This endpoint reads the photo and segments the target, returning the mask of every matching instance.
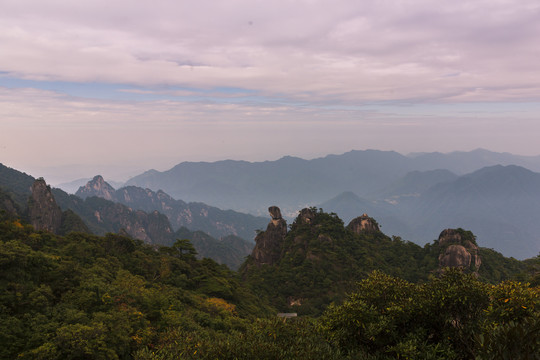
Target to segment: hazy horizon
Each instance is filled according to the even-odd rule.
[[[533,157],[540,155],[526,155],[494,151],[487,149],[478,148],[465,151],[460,150],[445,152],[430,151],[420,152],[404,153],[394,150],[368,149],[351,149],[347,151],[338,153],[325,153],[320,155],[306,156],[302,156],[295,154],[286,154],[273,158],[258,159],[228,158],[221,158],[201,160],[190,159],[178,161],[160,166],[151,165],[144,167],[134,165],[130,166],[125,164],[107,165],[95,165],[67,164],[63,166],[49,167],[45,166],[41,167],[34,167],[26,168],[11,164],[0,162],[4,165],[26,173],[34,177],[42,177],[51,185],[55,186],[81,180],[87,180],[92,178],[97,175],[103,176],[106,181],[111,182],[124,183],[131,178],[135,176],[151,170],[156,170],[161,172],[166,171],[183,162],[214,162],[230,160],[237,161],[259,162],[270,161],[275,161],[287,156],[296,157],[306,160],[311,160],[325,157],[331,155],[340,155],[352,151],[391,151],[396,152],[404,156],[415,156],[420,154],[433,153],[441,153],[446,154],[479,151],[487,151],[495,153],[504,153],[518,156]]]

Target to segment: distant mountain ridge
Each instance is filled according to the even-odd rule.
[[[416,154],[405,156],[393,151],[364,150],[360,151],[355,150],[339,155],[329,155],[325,157],[308,160],[287,156],[275,161],[253,162],[225,160],[211,163],[205,162],[183,162],[166,171],[161,172],[151,170],[127,180],[126,184],[157,190],[161,189],[173,197],[189,201],[201,201],[223,208],[263,215],[268,204],[279,203],[285,216],[294,217],[294,212],[307,205],[317,205],[343,192],[351,191],[363,198],[374,198],[393,183],[412,171],[427,171],[443,169],[458,175],[466,174],[487,166],[500,165],[518,165],[534,171],[540,171],[540,156],[519,156],[506,153],[496,153],[481,149],[468,152],[455,152],[447,154],[435,153]]]
[[[527,156],[515,155],[507,152],[501,153],[491,151],[483,149],[477,149],[469,152],[457,151],[445,154],[439,152],[411,154],[407,156],[411,158],[418,164],[418,170],[441,169],[446,169],[459,175],[473,172],[481,168],[497,165],[515,165],[523,167],[535,172],[540,172],[540,156]]]
[[[515,165],[502,166],[496,165],[478,170],[472,173],[457,177],[449,176],[446,181],[433,181],[432,186],[423,186],[435,179],[431,172],[422,172],[406,175],[404,179],[414,178],[417,182],[398,181],[399,186],[386,193],[390,197],[377,201],[370,201],[357,197],[341,195],[318,205],[326,210],[335,212],[347,221],[364,209],[378,219],[385,232],[398,235],[421,244],[431,241],[434,233],[441,228],[464,227],[472,230],[477,236],[481,246],[493,248],[509,256],[513,256],[521,259],[536,256],[540,251],[540,224],[537,219],[540,209],[540,174]],[[419,192],[418,183],[424,184]],[[407,196],[415,192],[414,196]]]
[[[166,215],[175,231],[182,227],[186,227],[192,230],[201,230],[216,238],[234,235],[250,241],[254,239],[256,230],[262,228],[267,223],[264,218],[229,210],[223,210],[201,203],[187,203],[181,200],[176,200],[161,190],[155,191],[134,186],[127,186],[116,190],[104,180],[102,176],[98,175],[77,191],[75,195],[84,199],[88,197],[95,196],[123,204],[132,208],[148,212],[157,211]]]

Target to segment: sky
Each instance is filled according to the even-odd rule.
[[[362,149],[394,150],[402,153],[467,151],[480,148],[523,155],[540,155],[540,3],[536,0],[468,0],[464,1],[384,0],[269,1],[249,0],[101,0],[83,1],[61,0],[0,0],[0,163],[56,183],[101,174],[112,180],[123,181],[148,169],[165,170],[182,161],[213,161],[232,158],[251,161],[274,160],[286,155],[310,158]]]

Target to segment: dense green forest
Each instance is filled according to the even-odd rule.
[[[131,358],[136,351],[148,347],[155,347],[176,331],[202,332],[231,330],[244,327],[247,319],[272,314],[272,309],[241,285],[237,275],[224,266],[209,259],[196,260],[194,249],[188,241],[179,240],[171,247],[154,248],[127,237],[111,234],[101,237],[73,232],[63,237],[44,232],[36,232],[31,226],[4,215],[0,225],[0,264],[1,268],[0,323],[0,358],[87,359]]]
[[[539,258],[532,259],[512,275],[515,279],[534,282],[535,287],[525,282],[509,281],[493,284],[457,270],[448,270],[438,277],[427,271],[434,265],[427,255],[415,258],[415,250],[402,255],[420,267],[389,266],[398,260],[397,256],[414,245],[379,235],[374,238],[386,249],[370,256],[371,248],[357,236],[350,239],[358,242],[356,253],[341,249],[341,240],[325,251],[331,259],[356,275],[338,282],[335,265],[319,271],[305,271],[321,278],[304,279],[300,268],[309,266],[284,256],[282,273],[269,277],[266,285],[244,274],[244,278],[209,259],[198,260],[193,246],[186,240],[177,240],[172,247],[153,247],[125,236],[110,234],[102,237],[75,232],[62,236],[36,231],[29,225],[4,211],[0,223],[0,354],[0,358],[45,359],[369,359],[401,358],[418,359],[462,359],[537,358],[540,348],[540,304],[538,284]],[[281,303],[265,289],[294,274],[299,293],[315,298],[322,294],[328,308],[316,302],[307,303],[317,316],[302,316],[284,321],[275,317]],[[335,239],[346,239],[348,234],[336,216],[319,211],[316,229]],[[288,239],[304,238],[313,228],[292,224]],[[363,253],[365,257],[354,266],[347,262]],[[284,296],[291,283],[279,289],[279,295]],[[429,254],[434,244],[422,250]],[[370,263],[363,268],[358,267],[360,263]],[[370,267],[382,270],[371,273]],[[349,295],[340,296],[342,290]]]
[[[395,236],[390,238],[380,231],[354,232],[335,214],[329,214],[320,209],[310,208],[311,218],[308,224],[299,216],[290,226],[290,230],[284,238],[279,259],[275,264],[256,265],[251,255],[240,270],[247,284],[257,292],[266,294],[274,307],[284,311],[294,311],[304,315],[320,315],[330,302],[342,302],[359,280],[365,278],[375,269],[390,275],[415,283],[424,283],[436,277],[439,271],[439,256],[445,249],[436,241],[423,247]],[[525,279],[527,267],[526,263],[512,258],[507,258],[492,250],[481,248],[482,263],[477,274],[482,281],[493,284],[512,279]],[[469,231],[458,229],[464,240],[475,242],[474,235]]]

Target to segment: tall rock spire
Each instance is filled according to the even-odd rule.
[[[258,265],[267,264],[274,264],[280,257],[284,239],[287,233],[287,222],[282,218],[280,209],[276,206],[271,206],[268,210],[272,219],[268,225],[266,231],[258,233],[255,239],[256,245],[252,252],[252,256]]]
[[[51,191],[50,185],[49,187],[43,178],[41,178],[34,181],[31,191],[32,191],[28,205],[28,214],[29,220],[36,230],[45,230],[54,233],[58,233],[60,229],[62,221],[62,212],[60,208],[57,204]]]

